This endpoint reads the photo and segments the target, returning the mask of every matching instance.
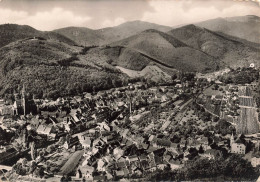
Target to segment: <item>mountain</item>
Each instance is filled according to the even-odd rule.
[[[105,40],[102,35],[98,32],[94,30],[88,28],[80,27],[67,27],[65,28],[59,29],[52,31],[55,32],[56,32],[76,42],[77,44],[85,46],[98,45],[104,44]]]
[[[117,41],[134,35],[142,32],[149,29],[152,29],[164,32],[170,31],[171,27],[165,26],[147,22],[141,21],[130,21],[132,22],[127,22],[115,27],[101,29],[97,30],[107,41],[105,42],[109,43]]]
[[[123,73],[134,79],[143,78],[157,82],[162,83],[168,82],[172,80],[170,75],[176,74],[177,70],[172,67],[166,66],[157,60],[137,51],[133,49],[121,46],[106,46],[102,47],[92,47],[85,51],[80,51],[82,52],[80,56],[78,56],[80,60],[75,62],[83,65],[87,63],[93,66],[102,66],[103,68],[112,70],[115,69],[118,71],[120,70]]]
[[[49,97],[54,98],[71,94],[78,94],[84,91],[90,91],[110,88],[116,85],[121,86],[123,82],[127,83],[128,79],[127,75],[123,74],[119,70],[92,63],[88,63],[80,54],[82,48],[77,46],[73,46],[54,40],[45,40],[41,38],[21,40],[9,44],[0,49],[0,95],[9,94],[19,91],[19,86],[24,84],[29,92],[39,97]],[[117,80],[117,82],[113,84],[113,80]]]
[[[160,65],[173,69],[189,71],[197,71],[201,72],[212,71],[216,69],[218,64],[214,58],[207,54],[201,51],[189,46],[177,39],[165,33],[156,30],[150,29],[152,30],[147,30],[142,32],[138,34],[111,44],[109,46],[121,46],[126,48],[129,50],[137,52],[143,56],[149,59],[149,62],[153,62]],[[134,62],[132,61],[127,64],[133,64]],[[142,61],[137,59],[136,61]]]
[[[52,39],[67,43],[68,44],[72,45],[76,43],[64,36],[54,32],[45,32],[39,31],[29,26],[25,25],[7,24],[2,24],[4,25],[0,25],[0,47],[2,47],[14,41],[15,41],[32,37],[42,37],[46,39]]]
[[[127,22],[117,26],[95,30],[79,27],[70,27],[54,30],[54,32],[56,32],[65,36],[81,45],[87,46],[98,45],[102,45],[111,43],[128,37],[139,33],[145,30],[149,29],[153,29],[165,32],[171,30],[171,27],[160,25],[142,21],[130,21],[132,22]]]
[[[208,29],[193,25],[189,25],[173,29],[164,26],[138,21],[124,23],[116,27],[99,30],[93,30],[86,28],[70,27],[49,32],[45,32],[39,31],[29,26],[23,26],[11,24],[0,25],[0,95],[12,94],[19,90],[19,86],[25,84],[30,93],[40,97],[50,97],[55,98],[59,96],[71,95],[79,94],[85,91],[95,91],[125,85],[130,81],[137,80],[141,77],[158,82],[163,82],[171,80],[171,75],[179,70],[205,73],[214,71],[222,68],[226,66],[237,67],[247,66],[251,63],[255,63],[256,66],[260,66],[259,44],[237,37],[228,35],[222,32],[216,32]],[[75,44],[80,44],[85,46],[78,46]]]
[[[237,38],[232,37],[228,35],[222,34],[217,33],[204,28],[199,27],[194,25],[188,25],[180,28],[174,29],[168,32],[168,34],[174,37],[179,40],[183,41],[184,43],[213,57],[222,61],[227,65],[233,67],[248,66],[252,63],[254,63],[258,66],[260,66],[259,63],[260,56],[259,55],[259,50],[256,45],[249,42],[245,43],[244,40]]]
[[[260,17],[252,15],[247,15],[249,16],[244,16],[225,18],[219,18],[205,21],[197,23],[196,25],[202,27],[206,28],[213,31],[221,32],[226,34],[244,39],[252,42],[259,43],[260,43]]]

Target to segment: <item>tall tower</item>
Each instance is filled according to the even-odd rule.
[[[234,143],[234,139],[233,132],[230,139],[230,146]]]
[[[25,90],[25,86],[23,83],[22,94],[22,104],[24,115],[26,115],[26,103]]]

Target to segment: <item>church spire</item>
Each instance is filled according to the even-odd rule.
[[[230,145],[234,143],[234,140],[233,131],[230,139]]]
[[[24,115],[26,115],[26,103],[25,90],[25,86],[23,83],[22,94],[22,102]]]

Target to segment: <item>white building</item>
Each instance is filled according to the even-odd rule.
[[[239,138],[235,141],[234,142],[234,138],[233,133],[230,140],[231,152],[231,153],[240,154],[245,154],[246,152],[246,147],[241,141]]]
[[[252,158],[251,159],[251,163],[253,167],[255,167],[259,165],[260,165],[260,158],[258,157],[254,157]]]

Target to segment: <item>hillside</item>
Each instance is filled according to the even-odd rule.
[[[128,37],[139,33],[145,30],[149,29],[153,29],[165,32],[170,30],[171,28],[166,26],[140,21],[134,21],[130,22],[127,22],[117,26],[95,30],[79,27],[69,27],[55,30],[53,31],[61,34],[76,42],[81,45],[87,46],[98,45],[102,45],[111,43]]]
[[[23,26],[10,24],[0,25],[0,95],[9,94],[18,91],[20,86],[24,83],[30,92],[40,97],[52,97],[63,96],[71,94],[78,94],[84,91],[95,91],[125,85],[130,81],[143,77],[159,82],[169,81],[172,74],[179,70],[205,73],[215,71],[225,66],[238,67],[247,66],[253,62],[259,67],[259,61],[260,57],[259,53],[258,44],[219,32],[215,32],[210,30],[193,25],[189,25],[171,30],[169,27],[138,21],[123,24],[116,27],[99,30],[94,30],[83,28],[72,27],[56,30],[52,32],[42,32],[28,26]],[[88,47],[75,46],[75,42]],[[106,44],[99,46],[90,46],[90,45]],[[148,29],[153,26],[156,29]]]
[[[128,77],[122,73],[115,69],[105,68],[102,66],[88,64],[85,60],[85,65],[75,62],[80,60],[80,56],[79,53],[82,48],[51,40],[47,40],[29,39],[30,40],[16,41],[0,49],[0,95],[7,94],[11,94],[14,92],[19,90],[19,86],[25,84],[27,89],[30,93],[40,97],[55,97],[73,94],[78,94],[84,91],[90,91],[114,87],[111,80],[117,80],[119,85],[128,81]]]
[[[202,51],[209,55],[213,56],[214,58],[222,60],[226,65],[234,67],[247,66],[251,65],[249,63],[254,63],[258,66],[260,66],[258,61],[260,57],[258,53],[260,51],[255,46],[255,44],[250,44],[250,42],[244,42],[243,40],[229,36],[230,35],[221,34],[202,28],[198,27],[194,25],[188,25],[180,28],[174,29],[168,32],[168,34],[182,41],[188,45],[194,48]]]
[[[104,43],[105,41],[105,40],[101,34],[94,30],[88,28],[80,27],[68,27],[60,29],[59,29],[52,31],[55,32],[56,32],[64,36],[69,38],[77,43],[77,44],[85,46],[99,45]]]
[[[129,77],[134,78],[143,77],[147,79],[150,79],[156,82],[170,82],[172,80],[171,76],[158,67],[159,66],[154,65],[152,66],[146,66],[143,70],[139,71],[132,70],[128,69],[118,66],[116,67],[119,69],[124,73],[128,75]]]
[[[111,44],[111,46],[121,46],[131,50],[139,53],[143,56],[150,59],[152,61],[167,67],[174,69],[189,71],[198,71],[203,72],[215,70],[218,64],[215,59],[208,55],[204,53],[189,46],[175,38],[165,33],[155,30],[147,30],[141,33],[122,40]]]
[[[260,17],[252,15],[247,15],[249,16],[232,17],[228,18],[219,18],[197,23],[196,25],[202,27],[206,28],[210,30],[224,33],[230,35],[238,37],[253,42],[260,43]]]
[[[76,43],[64,36],[54,32],[45,32],[39,31],[29,26],[25,25],[7,24],[2,24],[4,25],[0,25],[0,47],[2,47],[14,41],[34,37],[42,37],[46,39],[51,39],[63,42],[72,45]]]
[[[101,47],[93,48],[89,50],[83,55],[84,57],[83,59],[87,60],[88,63],[92,62],[94,64],[99,64],[101,65],[110,67],[119,66],[129,69],[139,71],[143,69],[144,67],[148,65],[151,60],[138,52],[134,50],[120,46],[115,46],[113,47],[107,46],[103,47]]]

